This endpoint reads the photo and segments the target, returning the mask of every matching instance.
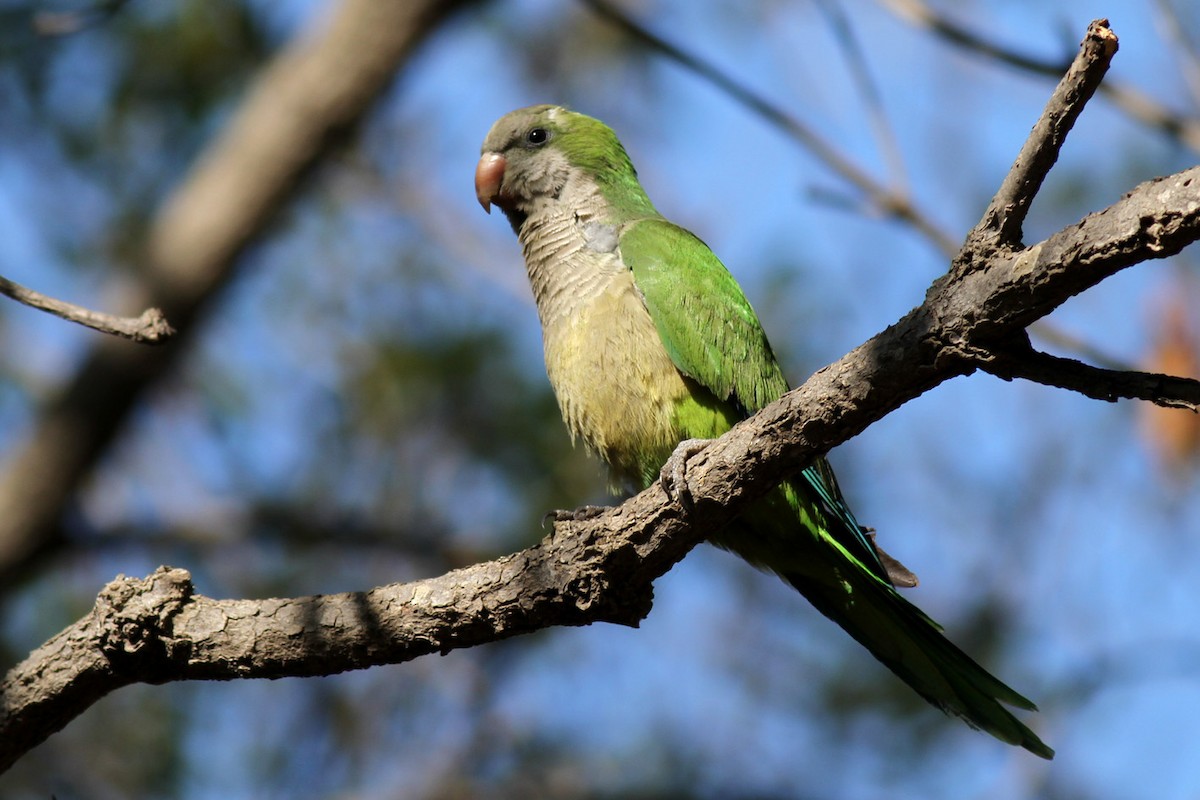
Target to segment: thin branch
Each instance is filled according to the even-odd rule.
[[[621,29],[641,44],[678,64],[716,87],[795,141],[835,173],[862,192],[883,215],[908,223],[949,256],[957,249],[957,240],[944,231],[903,193],[885,186],[804,123],[752,89],[742,84],[712,64],[657,35],[638,23],[618,7],[607,0],[580,0],[597,14]]]
[[[98,331],[126,338],[139,343],[161,344],[176,334],[161,310],[155,307],[148,308],[139,317],[121,317],[93,310],[47,296],[0,276],[0,293],[24,304]]]
[[[940,39],[971,54],[984,57],[1041,76],[1056,78],[1060,77],[1067,61],[1060,59],[1048,59],[1031,56],[997,44],[945,15],[923,0],[878,0],[899,17],[926,28]],[[1099,92],[1120,109],[1135,119],[1179,141],[1193,151],[1200,152],[1200,120],[1180,114],[1134,88],[1118,82],[1105,82]]]
[[[1028,330],[1033,339],[1071,352],[1102,368],[1113,371],[1130,371],[1136,369],[1132,364],[1114,356],[1080,336],[1042,319],[1032,324]]]
[[[855,33],[843,4],[834,0],[821,0],[815,5],[825,16],[834,35],[834,39],[841,50],[851,76],[863,98],[868,112],[868,117],[892,183],[902,195],[909,196],[908,181],[903,154],[896,133],[887,116],[881,91],[872,77],[865,53]]]
[[[992,348],[993,360],[980,365],[984,371],[1006,380],[1020,378],[1050,386],[1078,392],[1090,398],[1114,403],[1120,399],[1141,399],[1163,407],[1187,409],[1196,412],[1200,411],[1200,380],[1190,378],[1138,371],[1105,369],[1034,350],[1025,340],[1022,345],[1009,349]]]
[[[1155,5],[1158,12],[1155,16],[1156,25],[1163,33],[1164,37],[1175,46],[1182,76],[1191,94],[1193,105],[1200,104],[1200,51],[1187,35],[1184,24],[1178,13],[1169,0],[1155,0]]]
[[[756,92],[740,83],[711,64],[654,34],[608,0],[582,0],[596,13],[611,22],[648,48],[673,61],[709,82],[808,150],[865,197],[865,201],[848,192],[817,186],[810,188],[809,196],[831,208],[857,214],[890,217],[909,224],[949,258],[959,252],[960,241],[942,229],[914,203],[905,191],[889,188],[858,167],[802,122]],[[1036,68],[1058,77],[1071,63],[1053,64],[1031,60],[997,48],[995,55],[1001,60],[1026,68]],[[840,39],[854,72],[867,97],[872,97],[873,87],[863,65],[855,66],[854,45]],[[1037,322],[1037,333],[1065,341],[1066,336],[1055,336],[1053,323],[1044,320]],[[946,34],[973,42],[968,33],[960,32],[950,23],[946,23]],[[834,4],[823,4],[822,8],[835,18]],[[1088,348],[1079,352],[1085,356],[1096,348]],[[978,40],[980,48],[989,44],[983,40]],[[897,5],[904,6],[908,0],[898,0]],[[914,2],[917,9],[926,8],[919,2]],[[877,127],[886,123],[877,120]]]
[[[1066,136],[1102,81],[1118,48],[1117,38],[1109,28],[1107,19],[1092,22],[1076,57],[1059,83],[980,222],[968,238],[976,236],[994,236],[1001,246],[1017,246],[1021,240],[1023,224],[1031,204],[1047,174],[1056,162]]]

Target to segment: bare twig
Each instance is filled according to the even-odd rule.
[[[889,174],[891,184],[901,193],[908,197],[908,182],[903,154],[895,132],[887,117],[881,92],[872,77],[865,53],[855,34],[848,15],[842,3],[831,0],[821,0],[815,5],[825,16],[841,50],[851,76],[864,100],[869,120]]]
[[[0,293],[24,304],[98,331],[118,336],[142,343],[160,344],[172,337],[175,332],[160,309],[154,307],[146,309],[139,317],[121,317],[93,310],[47,296],[0,276]]]
[[[1107,19],[1092,22],[1076,57],[1059,83],[980,222],[968,237],[994,237],[998,245],[1009,247],[1019,246],[1022,234],[1022,227],[1029,208],[1043,181],[1056,161],[1067,134],[1101,82],[1118,47],[1117,38],[1109,28]]]
[[[1175,46],[1182,75],[1192,97],[1193,105],[1200,104],[1200,52],[1186,33],[1184,24],[1178,13],[1169,0],[1155,0],[1154,4],[1158,12],[1155,17],[1156,26],[1161,30],[1165,38]]]
[[[903,189],[890,188],[876,180],[795,117],[709,63],[654,34],[608,0],[582,0],[585,4],[647,47],[708,81],[807,149],[866,198],[865,204],[850,192],[814,187],[810,194],[831,207],[856,213],[871,212],[909,224],[948,257],[958,253],[960,242],[935,223],[929,215],[917,206]],[[986,40],[978,39],[933,15],[934,29],[960,43],[970,43],[1008,63],[1059,77],[1071,62],[1056,63],[1042,62],[991,46]],[[869,101],[873,86],[860,59],[854,57],[854,43],[843,40],[847,30],[839,30],[834,4],[821,4],[830,15],[856,77]],[[1053,323],[1039,319],[1035,331],[1041,336],[1066,341],[1069,337],[1056,335]],[[876,118],[876,127],[884,126],[883,143],[887,148],[886,122]],[[1098,350],[1093,345],[1076,351],[1085,355]],[[910,0],[897,0],[897,7],[905,7]],[[897,154],[890,159],[893,164],[903,163]],[[918,0],[913,5],[918,10],[927,8]],[[1027,209],[1021,209],[1022,220]]]
[[[1034,340],[1068,351],[1087,360],[1096,366],[1113,371],[1127,371],[1134,370],[1135,366],[1114,356],[1078,335],[1066,330],[1059,325],[1051,325],[1048,320],[1042,319],[1031,325],[1028,331]]]

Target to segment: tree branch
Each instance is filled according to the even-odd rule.
[[[1195,412],[1200,411],[1200,380],[1138,371],[1105,369],[1085,364],[1079,361],[1036,351],[1024,340],[1010,350],[992,347],[993,360],[981,367],[989,373],[1007,380],[1022,378],[1046,385],[1075,391],[1093,399],[1114,402],[1121,398],[1140,399],[1165,407],[1188,409]]]
[[[921,305],[689,459],[686,475],[693,504],[685,512],[657,483],[620,506],[586,518],[557,521],[551,537],[520,553],[415,583],[390,585],[359,593],[279,600],[213,600],[193,593],[186,571],[163,569],[143,581],[120,578],[102,591],[92,612],[15,666],[0,685],[0,769],[106,694],[128,683],[330,674],[498,640],[551,625],[582,625],[599,620],[634,625],[649,612],[652,582],[695,545],[735,517],[742,506],[927,389],[981,367],[1012,365],[1013,344],[1031,322],[1049,313],[1068,298],[1132,264],[1170,255],[1200,238],[1200,167],[1138,186],[1117,203],[1016,254],[986,237],[969,237],[955,263],[971,269],[954,269],[933,283]],[[1163,394],[1122,387],[1114,376],[1093,373],[1090,379],[1107,381],[1114,396],[1191,397],[1195,387],[1163,380]],[[1087,71],[1072,70],[1064,80],[1076,82],[1076,92],[1057,93],[1047,112],[1064,113],[1070,97],[1080,96]],[[1094,24],[1079,57],[1090,58],[1093,36],[1106,36]],[[1020,375],[1042,377],[1029,366]]]
[[[980,222],[970,236],[995,235],[1000,245],[1015,246],[1020,243],[1023,223],[1033,200],[1056,160],[1067,135],[1085,106],[1100,85],[1118,48],[1117,38],[1109,28],[1107,20],[1095,20],[1090,25],[1079,53],[1059,83]]]
[[[0,293],[21,303],[104,333],[120,336],[141,343],[160,344],[175,334],[162,311],[155,307],[147,308],[139,317],[121,317],[96,311],[47,296],[0,276]]]

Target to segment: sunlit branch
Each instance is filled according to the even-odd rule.
[[[0,276],[0,293],[29,306],[101,332],[126,338],[139,343],[160,344],[172,337],[175,332],[160,309],[151,307],[137,317],[122,317],[96,311],[47,296],[4,278]]]
[[[1057,160],[1061,147],[1079,115],[1100,84],[1118,47],[1117,38],[1107,26],[1107,20],[1092,22],[1081,50],[1059,83],[978,225],[972,231],[968,238],[994,236],[1002,246],[1014,247],[1020,245],[1023,224],[1030,206],[1045,178]]]

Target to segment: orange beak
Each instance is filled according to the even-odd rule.
[[[482,155],[476,169],[475,176],[475,186],[477,199],[485,211],[490,214],[491,205],[499,197],[506,166],[506,162],[504,156],[498,153],[490,152]]]

